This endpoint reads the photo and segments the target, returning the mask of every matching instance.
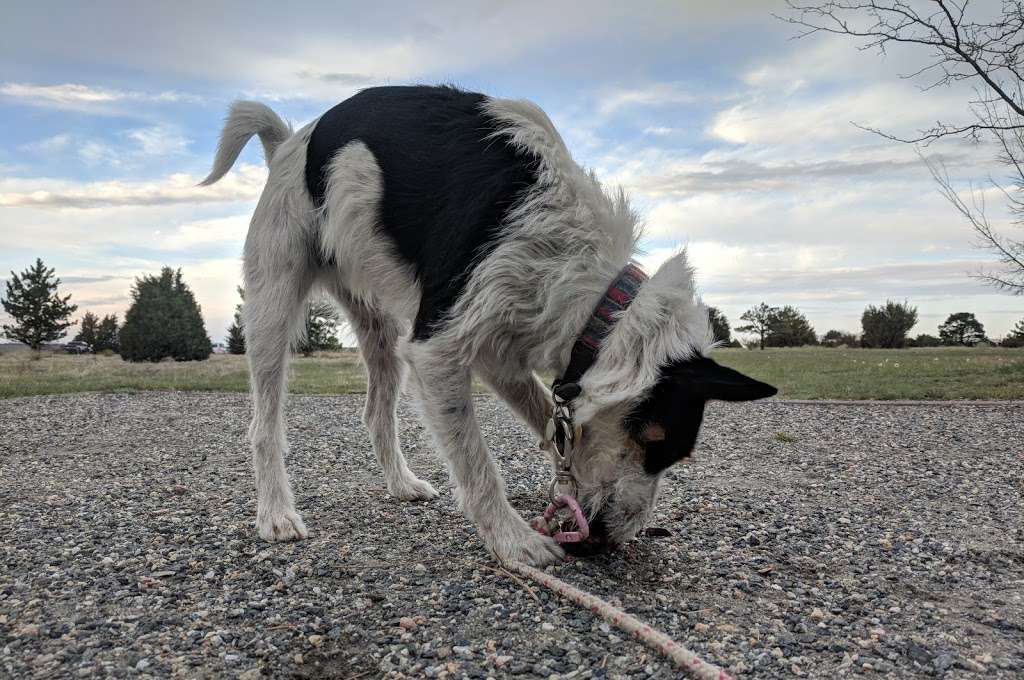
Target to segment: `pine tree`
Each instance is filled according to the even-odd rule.
[[[93,347],[93,351],[98,353],[103,351],[110,350],[116,353],[119,352],[119,327],[116,315],[107,315],[102,320],[97,327],[96,334],[96,343]]]
[[[1016,325],[1010,332],[1010,336],[1019,339],[1024,339],[1024,319],[1021,319]]]
[[[84,342],[94,354],[97,350],[97,333],[99,320],[97,316],[90,312],[86,312],[82,318],[79,325],[79,330],[73,340]]]
[[[731,331],[729,323],[724,314],[718,309],[714,307],[708,307],[709,320],[713,331],[714,340],[724,346],[728,346],[731,341]]]
[[[69,303],[70,295],[62,297],[58,294],[59,278],[53,278],[54,268],[47,269],[41,259],[37,258],[36,263],[24,271],[20,276],[12,271],[11,277],[6,283],[6,294],[0,302],[5,310],[13,319],[14,323],[2,325],[3,332],[10,338],[24,343],[34,350],[38,350],[43,344],[65,337],[67,328],[73,325],[69,318],[77,309],[77,305]]]
[[[233,324],[228,328],[227,347],[229,353],[238,355],[245,354],[245,341],[242,323],[242,309],[244,302],[244,290],[240,285],[237,290],[243,302],[237,305],[235,310]]]
[[[335,349],[339,346],[338,335],[340,317],[337,310],[332,304],[324,300],[316,300],[310,302],[307,309],[304,332],[296,350],[307,356],[318,350],[328,350]]]
[[[180,361],[207,359],[212,352],[211,342],[205,330],[200,309],[191,291],[183,281],[180,269],[176,271],[164,266],[159,276],[144,276],[137,279],[132,291],[133,300],[120,333],[120,352],[122,357],[131,361],[158,361],[168,356]]]

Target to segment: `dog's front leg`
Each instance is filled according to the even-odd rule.
[[[516,513],[507,500],[503,481],[486,448],[472,407],[470,370],[452,360],[451,353],[436,349],[427,342],[414,342],[407,346],[406,357],[412,369],[413,381],[426,423],[448,465],[460,506],[469,519],[475,523],[487,547],[502,561],[520,561],[535,565],[549,564],[560,560],[565,553],[552,539],[537,533]]]

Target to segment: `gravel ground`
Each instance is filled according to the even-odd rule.
[[[455,508],[445,476],[408,408],[403,405],[403,443],[413,468],[443,492],[428,504],[403,504],[385,496],[359,416],[362,396],[290,398],[292,452],[289,465],[311,538],[298,544],[270,545],[258,541],[253,526],[254,494],[244,436],[250,407],[245,396],[195,393],[142,393],[28,398],[0,401],[0,675],[52,677],[133,676],[244,677],[675,677],[659,657],[535,585],[528,588],[497,569]],[[940,676],[1020,678],[1024,672],[1024,404],[814,405],[770,401],[746,405],[712,404],[695,461],[671,471],[655,523],[673,536],[639,539],[615,555],[568,563],[555,570],[564,580],[607,598],[742,677]],[[541,510],[546,469],[524,431],[493,398],[478,397],[480,419],[504,472],[513,504],[528,518]]]

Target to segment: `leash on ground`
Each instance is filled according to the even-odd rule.
[[[579,589],[543,571],[519,562],[506,562],[503,566],[537,582],[553,591],[557,594],[583,607],[624,631],[637,640],[666,657],[678,667],[697,680],[733,680],[732,676],[719,667],[704,661],[694,653],[676,642],[663,633],[650,627],[639,620],[595,596]]]

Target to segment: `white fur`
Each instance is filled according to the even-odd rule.
[[[261,103],[249,101],[236,101],[232,105],[220,138],[213,168],[210,173],[199,185],[204,186],[212,185],[227,173],[248,141],[254,134],[258,134],[264,149],[265,162],[270,165],[276,148],[292,134],[292,128],[279,117],[273,110]]]
[[[286,448],[282,411],[288,344],[311,286],[318,283],[334,295],[347,311],[359,339],[370,381],[364,418],[390,492],[403,499],[428,499],[437,493],[411,473],[398,447],[394,406],[402,379],[402,356],[411,368],[412,382],[424,419],[448,465],[460,505],[497,557],[540,564],[556,561],[563,553],[551,539],[535,533],[507,502],[502,480],[477,426],[470,392],[472,371],[485,380],[540,437],[551,407],[549,393],[532,371],[563,371],[573,343],[608,286],[634,253],[640,233],[637,218],[622,191],[605,192],[595,177],[576,164],[546,114],[530,102],[490,99],[484,111],[501,124],[494,141],[512,143],[538,158],[538,182],[508,214],[500,243],[477,265],[441,331],[426,340],[402,344],[399,339],[415,318],[421,294],[410,266],[402,262],[376,223],[382,188],[380,169],[367,146],[353,141],[331,159],[323,211],[314,210],[304,184],[306,146],[313,123],[283,141],[287,127],[263,105],[237,103],[231,111],[208,184],[224,176],[249,136],[261,134],[271,172],[251,225],[245,251],[245,320],[254,398],[254,416],[251,430],[258,491],[257,526],[267,540],[302,538],[307,531],[296,513],[283,461]],[[613,539],[622,542],[644,521],[657,493],[658,479],[645,474],[621,424],[631,405],[656,383],[659,365],[706,349],[712,341],[706,311],[696,297],[690,269],[682,252],[661,267],[616,325],[584,381],[585,397],[576,414],[587,429],[577,459],[581,498],[593,512],[603,508],[615,524]],[[310,257],[310,246],[336,265],[325,269]]]

